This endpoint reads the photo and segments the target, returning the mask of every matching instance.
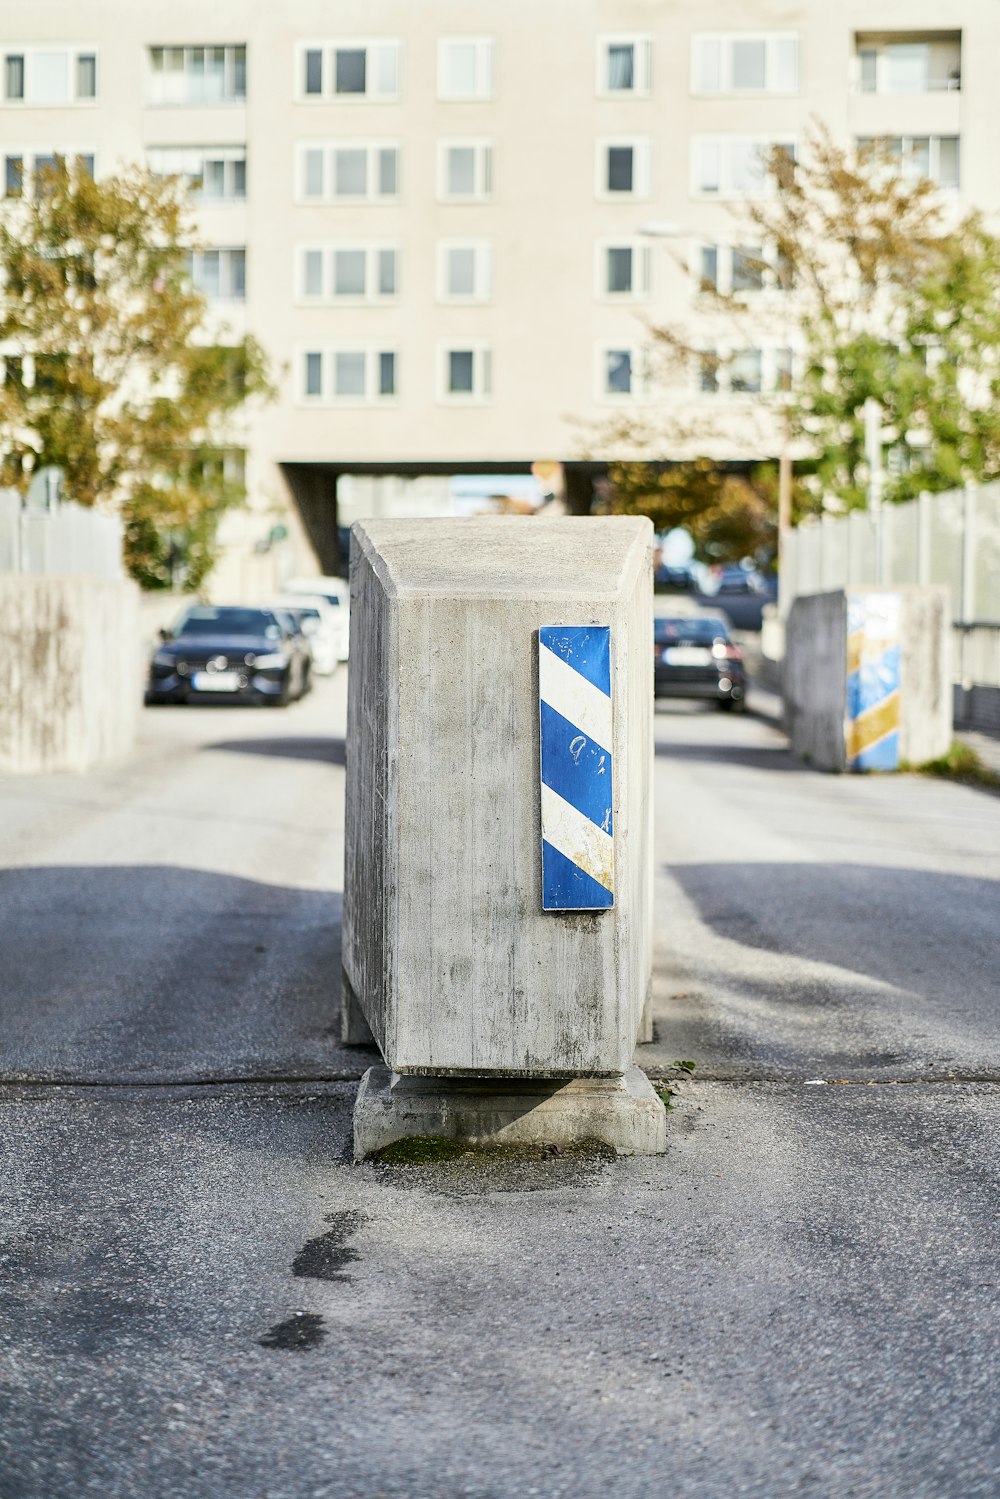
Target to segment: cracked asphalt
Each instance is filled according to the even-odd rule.
[[[756,1496],[994,1496],[1000,1493],[998,1179],[1000,1164],[1000,1039],[997,958],[1000,797],[917,778],[827,778],[796,767],[769,725],[678,706],[657,713],[656,1039],[637,1059],[674,1088],[666,1157],[618,1161],[584,1155],[394,1167],[350,1164],[350,1115],[357,1077],[371,1057],[336,1044],[345,680],[341,676],[286,713],[246,710],[147,710],[139,749],[126,765],[86,776],[0,783],[0,1496],[180,1499],[506,1499],[510,1496]]]

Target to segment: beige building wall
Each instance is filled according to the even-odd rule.
[[[74,150],[95,154],[98,174],[166,148],[246,148],[246,196],[199,209],[205,244],[246,251],[246,297],[213,304],[219,322],[259,337],[279,372],[280,400],[247,420],[244,434],[251,509],[226,521],[230,547],[218,587],[250,594],[303,563],[281,464],[478,465],[608,455],[599,430],[615,413],[724,413],[716,450],[733,458],[777,451],[777,429],[753,396],[699,393],[692,379],[667,392],[655,382],[643,392],[641,351],[650,323],[679,322],[708,346],[726,337],[692,293],[702,242],[726,244],[737,234],[739,152],[754,142],[801,140],[811,120],[823,120],[841,142],[871,134],[961,142],[957,203],[996,213],[1000,10],[993,0],[844,0],[502,0],[339,0],[335,6],[315,0],[215,0],[215,4],[59,0],[31,7],[2,0],[0,108],[5,155]],[[152,48],[246,46],[246,99],[217,102],[153,103]],[[312,201],[304,194],[304,152],[362,147],[398,150],[398,193],[365,201]],[[367,300],[306,298],[301,282],[305,249],[370,249],[368,276],[378,274],[377,250],[395,249],[396,294]],[[305,94],[305,50],[322,51],[327,83],[336,50],[367,53],[368,81],[385,72],[390,42],[398,65],[396,90],[387,97]],[[369,386],[380,377],[379,354],[393,354],[394,394],[360,399],[306,395],[306,355],[319,352],[330,383],[337,353],[367,352]],[[443,299],[439,277],[443,241],[487,250],[491,274],[478,302]],[[472,198],[446,200],[441,193],[441,154],[447,143],[491,148],[492,182]],[[479,40],[474,62],[489,83],[482,98],[441,98],[440,47],[449,37]],[[53,92],[46,54],[96,55],[96,99],[32,103],[32,89]],[[782,293],[763,292],[758,302],[764,385],[773,381],[780,350],[795,343]],[[449,396],[444,385],[448,351],[471,352],[477,383],[489,367],[490,389]],[[632,249],[637,293],[609,295],[602,282],[609,245]],[[938,37],[937,74],[921,85],[919,60],[886,51],[906,39],[897,33]],[[604,186],[608,148],[632,148],[633,192],[607,193]],[[609,90],[607,46],[632,47],[633,89]],[[607,351],[632,353],[632,395],[609,393]],[[700,190],[697,177],[714,150],[723,172],[716,191]],[[949,36],[961,37],[961,79],[949,75]],[[23,100],[10,74],[7,57],[25,56]],[[760,62],[759,39],[766,40],[764,87],[743,86]],[[933,146],[935,170],[952,171],[954,148]],[[261,550],[276,523],[290,525],[290,541]],[[797,42],[797,78],[792,69],[788,42]],[[717,88],[699,88],[715,67]]]

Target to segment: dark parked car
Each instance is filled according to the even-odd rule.
[[[151,703],[221,700],[284,705],[309,690],[311,659],[308,644],[296,620],[281,610],[199,605],[188,609],[171,631],[162,631],[162,642],[151,659],[146,700]]]
[[[715,701],[722,710],[740,709],[744,706],[746,683],[742,652],[731,640],[726,622],[720,616],[698,615],[687,617],[661,617],[654,620],[654,690],[657,697],[699,698]]]

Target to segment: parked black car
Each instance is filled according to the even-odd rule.
[[[688,617],[663,617],[654,619],[654,690],[656,696],[706,699],[714,701],[724,710],[742,709],[745,702],[746,678],[741,649],[731,640],[726,622],[719,616],[699,615]]]
[[[162,641],[151,660],[146,698],[148,703],[208,701],[238,701],[283,706],[309,690],[311,658],[307,641],[295,619],[284,611],[243,607],[197,605],[186,610],[172,630],[161,632]]]

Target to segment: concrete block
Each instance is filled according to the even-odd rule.
[[[463,1140],[476,1147],[516,1144],[549,1144],[567,1146],[589,1140],[603,1143],[622,1155],[662,1153],[666,1147],[666,1114],[647,1077],[633,1064],[621,1078],[579,1078],[564,1083],[538,1079],[480,1079],[401,1076],[384,1067],[371,1067],[362,1078],[354,1115],[355,1158],[360,1160],[402,1139],[433,1137]]]
[[[902,763],[919,764],[947,753],[952,737],[952,700],[949,649],[950,626],[946,588],[907,586],[888,589],[852,589],[799,597],[794,601],[787,623],[783,682],[785,725],[793,751],[818,768],[830,770],[894,770]]]
[[[621,1078],[632,1063],[651,975],[652,821],[650,778],[652,744],[652,528],[646,520],[485,518],[480,520],[371,521],[354,525],[352,536],[352,649],[349,680],[345,890],[343,946],[346,985],[393,1073],[553,1079],[596,1075]],[[538,631],[549,625],[611,628],[614,904],[606,910],[543,911],[540,822]]]
[[[132,582],[91,578],[0,573],[0,652],[7,667],[4,691],[0,698],[0,772],[27,774],[58,771],[82,771],[125,755],[135,741],[142,701],[142,662],[137,589]]]

